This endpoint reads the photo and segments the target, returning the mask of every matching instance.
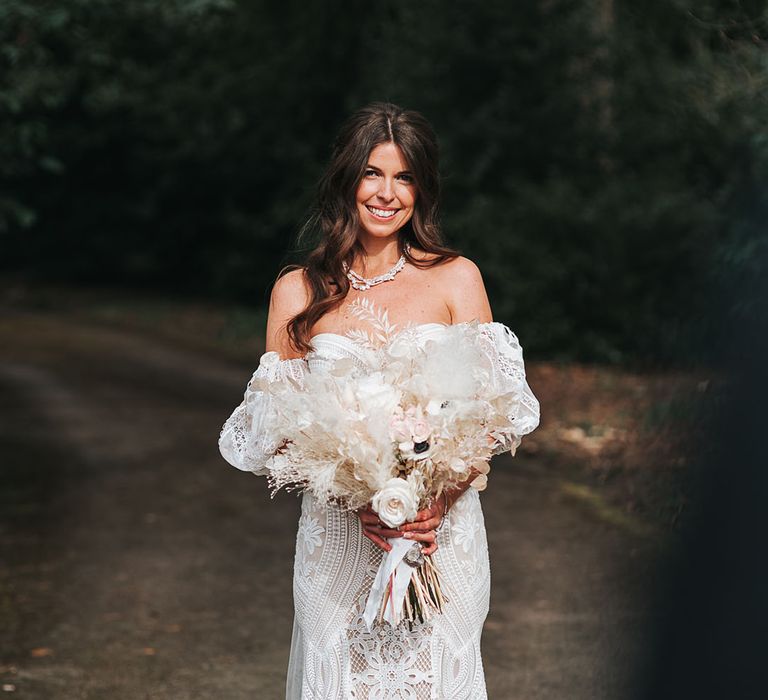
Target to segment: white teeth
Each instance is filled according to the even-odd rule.
[[[384,218],[389,218],[395,214],[398,210],[386,210],[378,209],[368,205],[368,209],[378,216]]]

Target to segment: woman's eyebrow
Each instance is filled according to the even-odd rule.
[[[368,169],[374,170],[378,172],[383,172],[379,168],[373,165],[369,164],[365,168]],[[409,170],[398,171],[400,172],[396,173],[396,175],[401,175],[405,174],[412,175],[412,172]]]

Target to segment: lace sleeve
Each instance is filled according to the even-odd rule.
[[[531,390],[526,378],[522,348],[515,333],[503,324],[496,322],[481,325],[481,331],[493,368],[491,381],[501,393],[510,392],[517,396],[516,409],[509,417],[508,427],[495,435],[498,444],[493,451],[494,455],[509,451],[514,454],[523,436],[531,432],[538,426],[540,417],[540,403]]]
[[[270,395],[258,388],[266,382],[286,382],[297,388],[302,387],[308,364],[304,358],[281,360],[277,352],[272,351],[262,355],[259,365],[247,385],[243,400],[223,425],[218,442],[220,452],[226,461],[240,470],[253,472],[258,475],[267,475],[266,462],[275,453],[280,441],[279,436],[268,434],[263,428],[266,417],[271,409],[272,399]]]

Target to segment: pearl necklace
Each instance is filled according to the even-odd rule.
[[[403,268],[406,261],[404,252],[395,264],[389,271],[369,279],[363,277],[349,268],[346,262],[343,262],[343,268],[353,288],[359,291],[365,291],[381,283],[392,280]],[[410,245],[406,242],[404,246],[404,250],[410,252]]]

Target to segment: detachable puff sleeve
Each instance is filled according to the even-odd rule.
[[[540,415],[540,404],[527,382],[522,348],[515,333],[502,323],[493,322],[484,324],[480,327],[487,353],[491,359],[493,387],[500,392],[510,392],[516,395],[515,410],[509,417],[508,426],[495,436],[499,443],[493,450],[494,455],[510,451],[514,454],[523,436],[531,432],[539,425]]]
[[[308,368],[305,358],[281,360],[277,352],[272,351],[262,355],[258,366],[247,385],[243,400],[223,425],[218,442],[220,452],[226,461],[240,470],[252,472],[257,475],[267,475],[266,462],[275,454],[280,442],[280,436],[268,434],[263,427],[272,405],[272,397],[259,388],[266,382],[283,382],[300,389]]]

